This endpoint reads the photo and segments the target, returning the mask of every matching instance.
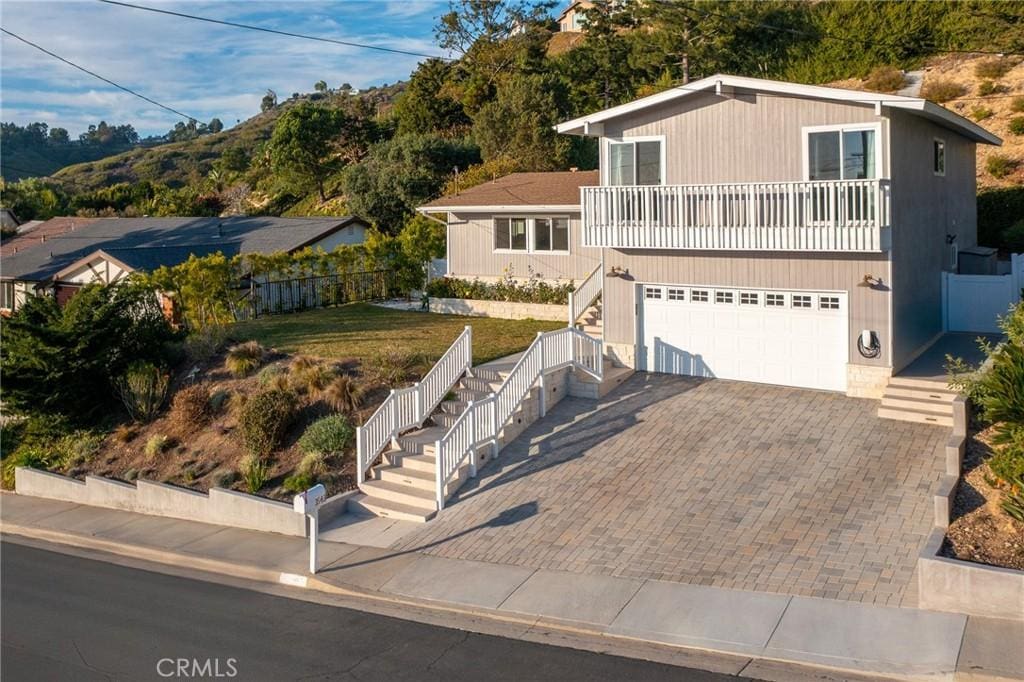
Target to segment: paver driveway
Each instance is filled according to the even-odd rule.
[[[918,551],[932,525],[932,492],[943,470],[942,451],[947,429],[876,418],[877,402],[828,393],[738,382],[639,373],[600,402],[564,399],[465,486],[436,519],[393,545],[396,549],[415,549],[442,556],[603,575],[659,579],[715,586],[913,606],[917,589],[910,586]]]

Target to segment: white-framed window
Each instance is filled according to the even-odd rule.
[[[685,290],[681,288],[668,288],[667,295],[668,300],[685,301]]]
[[[569,218],[565,216],[528,217],[522,216],[498,216],[493,219],[494,235],[494,251],[553,253],[568,253],[570,249]]]
[[[605,181],[607,185],[621,186],[644,185],[659,185],[665,183],[665,141],[663,137],[653,137],[609,139],[606,148]]]
[[[13,310],[15,298],[15,292],[14,283],[10,281],[3,282],[0,282],[0,309]]]
[[[659,287],[644,287],[644,295],[646,299],[662,299],[662,289]]]
[[[835,180],[874,179],[880,177],[881,141],[881,130],[879,124],[863,124],[859,125],[819,126],[804,127],[804,160],[805,176],[807,180]]]
[[[792,308],[812,308],[812,299],[810,295],[792,294],[791,301]]]
[[[701,289],[692,289],[691,292],[691,302],[697,302],[701,303],[709,301],[709,291]]]
[[[946,145],[945,140],[938,138],[933,138],[933,174],[937,176],[945,176],[946,170]]]
[[[785,294],[777,293],[765,293],[765,305],[768,307],[785,307]]]
[[[838,310],[840,306],[839,303],[839,297],[835,296],[819,296],[819,308],[823,310]]]
[[[715,304],[734,304],[734,295],[732,291],[727,291],[715,290]]]
[[[740,292],[740,305],[759,305],[759,294],[755,292]]]

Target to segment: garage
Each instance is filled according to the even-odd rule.
[[[637,286],[639,343],[637,353],[639,368],[650,371],[838,391],[846,391],[846,366],[848,359],[848,323],[847,296],[845,292],[768,290],[690,285],[644,285]]]

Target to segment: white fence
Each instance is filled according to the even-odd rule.
[[[630,186],[585,187],[581,189],[582,205],[583,245],[588,247],[677,249],[874,252],[888,248],[890,189],[888,180],[819,181],[698,185]]]
[[[568,301],[569,309],[569,326],[574,326],[581,316],[598,297],[602,293],[603,283],[603,276],[602,265],[599,264],[574,291],[570,292]]]
[[[356,430],[358,483],[364,482],[366,472],[388,444],[392,442],[402,431],[422,424],[459,380],[472,365],[472,333],[469,325],[464,330],[422,380],[407,388],[394,390],[369,419]]]
[[[476,475],[476,454],[479,447],[489,444],[496,449],[501,430],[525,399],[538,380],[542,386],[540,412],[544,417],[544,375],[563,367],[575,366],[599,379],[603,376],[603,343],[574,328],[566,328],[540,334],[523,354],[497,391],[483,400],[469,402],[465,410],[444,436],[435,442],[436,470],[436,497],[439,510],[443,508],[445,485],[468,459],[471,477]]]
[[[948,331],[981,332],[999,332],[998,317],[1006,314],[1009,307],[1020,300],[1021,290],[1024,286],[1024,254],[1013,254],[1011,258],[1011,273],[1003,275],[967,275],[944,273],[942,285],[944,328]]]

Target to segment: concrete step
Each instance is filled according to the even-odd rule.
[[[435,426],[422,429],[398,436],[398,442],[400,449],[413,454],[433,454],[435,442],[447,432],[446,428],[439,426]]]
[[[459,418],[460,415],[453,414],[445,412],[437,412],[431,415],[431,420],[438,426],[444,427],[446,430],[451,428]]]
[[[417,522],[425,522],[436,515],[436,509],[427,510],[397,503],[381,498],[360,494],[349,498],[346,505],[348,510],[354,513],[360,513],[401,520]]]
[[[495,391],[501,386],[503,379],[488,379],[480,377],[465,377],[461,382],[463,387],[477,391],[488,393]]]
[[[887,393],[883,396],[880,404],[881,408],[906,409],[943,415],[952,415],[952,410],[951,403],[943,400],[931,400],[912,397],[892,396]]]
[[[435,491],[435,476],[433,472],[428,472],[417,469],[391,465],[374,467],[373,473],[376,480],[416,488],[430,492]]]
[[[601,336],[603,328],[601,325],[583,325],[581,328],[582,331],[587,334],[593,336]]]
[[[361,491],[371,497],[380,499],[418,509],[424,513],[428,513],[436,510],[435,494],[431,491],[388,481],[374,479],[365,481],[359,485]]]
[[[479,391],[469,388],[460,387],[455,389],[454,392],[456,399],[465,402],[480,400],[489,396],[490,392]]]
[[[467,403],[460,400],[445,400],[440,403],[439,408],[444,412],[455,415],[459,415],[467,408]]]
[[[933,391],[949,391],[948,383],[944,380],[927,379],[908,377],[894,376],[889,379],[888,386],[902,388],[912,388],[923,389]]]
[[[481,379],[492,382],[496,381],[500,383],[507,376],[508,372],[503,370],[498,370],[486,367],[474,367],[472,370],[473,378]]]
[[[406,469],[415,470],[433,476],[435,471],[436,459],[433,455],[417,454],[400,451],[393,451],[389,456],[388,461],[394,465]]]
[[[882,418],[950,427],[953,425],[953,419],[951,415],[942,415],[910,409],[895,409],[880,407],[878,411],[878,416]]]
[[[947,403],[952,403],[959,393],[951,390],[939,390],[920,388],[895,386],[889,385],[885,390],[885,396],[890,396],[896,398],[909,398],[931,400],[940,400]]]

